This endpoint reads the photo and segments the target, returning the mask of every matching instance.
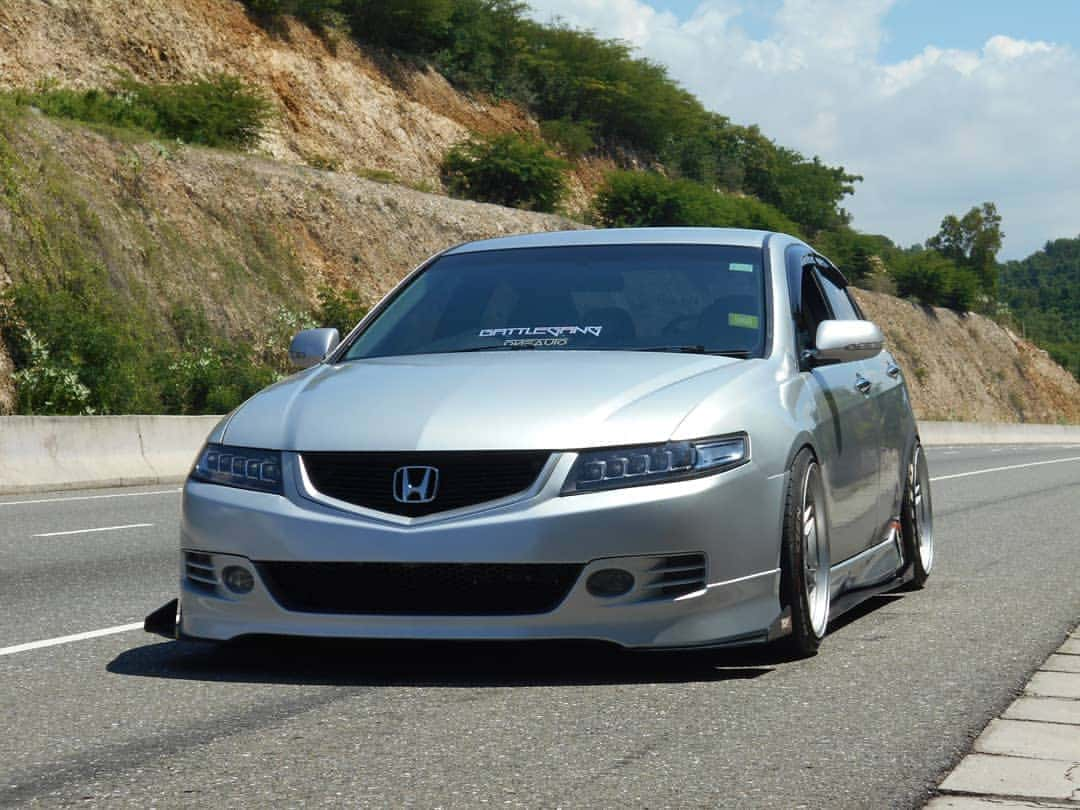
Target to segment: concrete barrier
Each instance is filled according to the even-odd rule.
[[[12,416],[0,418],[0,494],[67,489],[179,482],[186,476],[201,445],[220,417],[144,416]]]
[[[947,422],[919,421],[919,429],[921,441],[927,445],[1027,444],[1080,444],[1080,425],[1070,425],[999,423]]]
[[[41,417],[34,416],[0,417],[0,494],[83,488],[180,482],[186,475],[204,439],[221,417],[135,416]],[[947,422],[919,422],[922,441],[928,445],[1001,444],[1080,444],[1080,426]]]

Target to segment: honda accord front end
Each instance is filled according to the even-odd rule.
[[[781,599],[780,548],[788,470],[808,407],[797,386],[786,282],[774,268],[792,239],[753,231],[690,230],[551,233],[454,247],[406,278],[341,344],[324,333],[298,336],[293,357],[319,361],[253,397],[215,428],[184,486],[178,635],[221,641],[249,635],[475,640],[596,639],[631,647],[684,647],[762,642],[786,630]]]

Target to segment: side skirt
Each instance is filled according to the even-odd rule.
[[[847,591],[831,599],[829,618],[830,622],[870,598],[874,596],[894,590],[912,579],[912,574],[908,566],[903,572],[885,582],[870,586]]]

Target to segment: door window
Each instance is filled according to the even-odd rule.
[[[834,319],[841,320],[861,320],[859,314],[847,291],[823,274],[817,273],[823,291],[828,300]]]
[[[798,350],[801,356],[802,351],[814,348],[814,342],[818,326],[821,322],[830,318],[829,310],[814,274],[810,268],[805,268],[802,274],[802,279],[800,297],[801,305],[796,327],[798,343]]]

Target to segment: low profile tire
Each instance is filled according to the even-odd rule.
[[[905,474],[905,485],[901,511],[901,527],[904,556],[912,577],[907,587],[915,590],[923,588],[933,567],[934,553],[933,513],[927,462],[920,444],[916,443]]]
[[[814,655],[827,629],[830,604],[829,577],[830,560],[827,525],[824,509],[824,492],[820,468],[813,454],[807,449],[802,449],[791,466],[785,505],[785,514],[781,552],[781,596],[784,607],[789,609],[792,627],[790,636],[783,642],[792,654],[802,657]]]

